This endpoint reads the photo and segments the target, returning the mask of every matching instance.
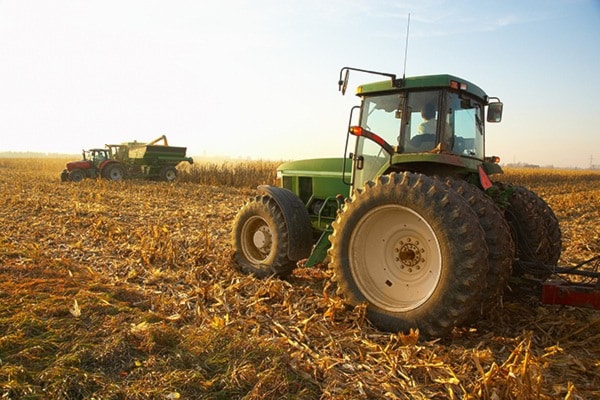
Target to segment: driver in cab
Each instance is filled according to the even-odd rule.
[[[431,103],[427,103],[421,110],[421,116],[424,121],[419,125],[417,130],[420,135],[434,135],[435,137],[436,132],[436,128],[437,124],[435,107]],[[428,139],[433,141],[434,139]]]
[[[417,127],[417,135],[411,138],[407,150],[413,152],[429,151],[435,146],[437,122],[435,106],[431,103],[426,103],[421,109],[421,116],[423,120]]]

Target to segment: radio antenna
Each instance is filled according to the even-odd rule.
[[[406,67],[409,38],[410,17],[410,12],[408,15],[407,29],[406,38],[405,48],[404,61],[403,80],[404,82],[405,77]]]

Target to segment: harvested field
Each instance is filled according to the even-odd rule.
[[[334,291],[326,266],[299,269],[287,280],[273,279],[261,280],[239,273],[233,264],[230,231],[233,217],[258,183],[272,183],[273,176],[266,173],[240,174],[219,166],[185,172],[178,183],[138,181],[115,182],[88,180],[78,183],[60,183],[58,176],[66,160],[0,160],[0,394],[7,399],[473,399],[591,399],[600,397],[600,311],[541,304],[535,286],[515,279],[502,307],[483,317],[472,326],[456,329],[450,337],[427,341],[416,334],[385,334],[371,328],[361,308],[347,309]],[[564,238],[561,265],[572,265],[600,253],[600,173],[577,171],[514,171],[501,178],[529,187],[547,200],[559,219]],[[213,177],[201,177],[212,171]]]

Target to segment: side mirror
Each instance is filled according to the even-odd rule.
[[[340,92],[341,90],[342,95],[344,95],[346,91],[349,78],[349,69],[345,69],[345,73],[343,79],[340,79],[338,83],[339,87]],[[341,76],[341,71],[340,74]]]
[[[487,122],[494,123],[496,123],[501,122],[502,116],[503,107],[503,103],[499,101],[491,103],[488,105],[487,118]]]

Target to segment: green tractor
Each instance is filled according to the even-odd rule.
[[[356,91],[362,103],[351,110],[344,157],[293,161],[277,167],[282,187],[260,186],[258,195],[247,202],[236,216],[232,234],[236,262],[240,269],[260,277],[289,275],[298,264],[309,267],[327,261],[339,293],[349,305],[366,304],[367,317],[377,329],[392,332],[404,332],[414,328],[427,336],[443,336],[456,326],[465,324],[498,304],[511,274],[533,273],[544,276],[559,259],[561,248],[561,235],[557,218],[547,204],[534,193],[523,187],[491,181],[490,175],[503,173],[497,158],[484,155],[485,122],[501,122],[503,104],[472,83],[452,75],[438,75],[397,78],[392,74],[345,67],[340,72],[339,89],[345,94],[350,70],[382,75],[385,80],[359,86]]]

